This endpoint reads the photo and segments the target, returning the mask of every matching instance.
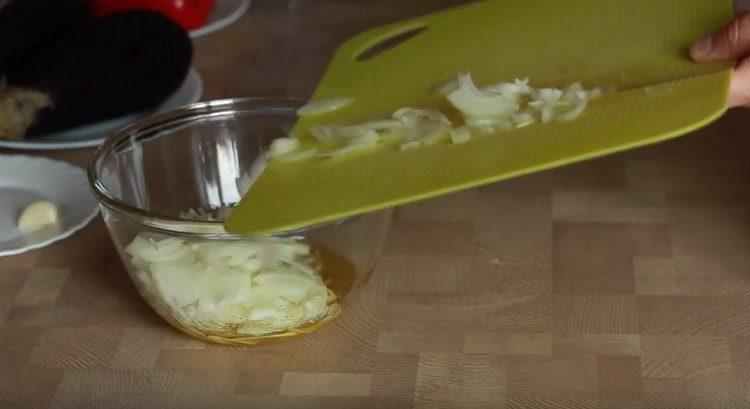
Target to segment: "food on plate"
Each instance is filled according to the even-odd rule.
[[[95,18],[103,17],[114,13],[131,10],[148,10],[160,13],[170,18],[179,24],[186,30],[190,31],[199,28],[205,24],[210,14],[215,7],[214,0],[90,0],[91,5]]]
[[[0,83],[0,139],[21,139],[26,131],[35,122],[37,113],[42,110],[51,106],[52,102],[48,95],[32,89],[27,88],[15,87],[7,89]]]
[[[355,124],[323,124],[313,126],[308,130],[313,139],[328,147],[324,150],[317,147],[306,146],[304,141],[293,136],[277,139],[270,147],[268,158],[274,160],[293,161],[316,157],[334,157],[345,156],[374,148],[379,145],[396,144],[402,152],[448,140],[455,144],[465,143],[477,136],[526,127],[538,122],[561,121],[565,122],[577,119],[587,107],[589,103],[603,94],[599,87],[587,90],[578,81],[563,89],[530,87],[528,79],[490,85],[478,88],[469,73],[459,75],[457,80],[444,81],[432,87],[430,92],[446,98],[453,112],[443,112],[433,109],[408,107],[399,109],[388,118],[381,118]],[[331,112],[353,102],[353,98],[336,98],[306,104],[297,112],[302,116]],[[454,124],[448,116],[461,118],[463,123]]]
[[[51,46],[34,54],[19,67],[1,72],[5,86],[0,87],[0,100],[6,104],[2,112],[3,117],[17,125],[9,130],[0,129],[0,139],[22,139],[68,129],[78,126],[154,109],[178,89],[186,77],[192,60],[192,43],[186,32],[176,23],[157,13],[146,11],[129,11],[110,15],[76,29],[61,38]],[[20,98],[25,102],[14,111],[10,102]]]
[[[18,227],[21,232],[25,234],[32,234],[42,230],[46,227],[56,225],[59,220],[59,214],[57,206],[48,201],[40,200],[29,204],[21,213],[18,220]]]

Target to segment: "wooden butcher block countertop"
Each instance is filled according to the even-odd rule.
[[[291,343],[245,348],[210,345],[178,333],[158,318],[139,297],[124,270],[100,217],[69,239],[40,250],[0,260],[0,407],[109,408],[445,408],[750,408],[750,113],[734,112],[700,132],[663,144],[396,209],[379,268],[333,324]],[[205,99],[247,96],[308,96],[322,73],[333,49],[344,39],[366,28],[458,3],[438,0],[254,0],[248,14],[234,25],[196,41],[196,67],[204,78]],[[44,153],[51,157],[85,166],[92,150]]]

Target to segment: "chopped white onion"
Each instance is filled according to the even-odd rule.
[[[489,125],[484,125],[471,128],[480,134],[481,134],[485,135],[495,133],[497,130],[497,128],[493,126]]]
[[[533,89],[528,85],[529,81],[528,78],[521,80],[517,79],[512,83],[503,83],[491,85],[482,89],[485,91],[497,93],[505,96],[517,102],[525,95],[530,95]]]
[[[321,142],[330,142],[334,140],[335,136],[334,128],[332,126],[320,125],[316,125],[309,128],[309,132],[313,135],[314,138]]]
[[[563,93],[561,90],[552,88],[545,88],[539,90],[535,93],[534,97],[541,101],[545,104],[549,105],[553,105],[561,100]]]
[[[274,139],[268,151],[268,158],[277,158],[281,156],[290,154],[298,150],[300,146],[300,143],[298,139],[290,137],[285,137],[281,138]]]
[[[353,139],[367,135],[372,132],[380,133],[378,132],[391,133],[403,128],[404,124],[400,121],[393,119],[386,119],[384,120],[376,120],[363,123],[358,125],[354,125],[334,127],[333,130],[334,135],[338,138]]]
[[[470,140],[472,135],[470,128],[466,126],[462,126],[451,130],[450,135],[451,139],[454,144],[462,143]]]
[[[566,112],[561,114],[556,117],[557,120],[564,121],[571,121],[575,119],[582,114],[585,109],[587,105],[588,101],[584,99],[576,103],[574,107]]]
[[[377,132],[373,130],[370,130],[364,135],[358,138],[352,140],[350,144],[336,150],[327,153],[322,156],[337,157],[344,156],[350,153],[369,149],[373,148],[377,145],[381,138]]]
[[[512,115],[511,119],[516,128],[520,128],[525,127],[531,125],[536,122],[534,115],[529,112],[519,112]]]
[[[518,104],[508,97],[492,92],[483,91],[479,90],[473,82],[470,74],[464,74],[459,77],[459,88],[451,93],[447,96],[448,100],[460,111],[467,117],[482,118],[489,118],[509,115],[517,111],[519,107]]]
[[[378,119],[350,125],[331,124],[314,126],[309,129],[310,134],[320,142],[337,145],[336,149],[317,156],[332,157],[342,156],[375,147],[387,141],[397,142],[402,151],[443,141],[449,137],[453,143],[467,142],[474,134],[488,134],[525,127],[538,122],[547,123],[553,121],[572,121],[582,114],[590,101],[603,95],[600,88],[585,89],[580,82],[573,83],[562,89],[552,88],[532,88],[528,79],[517,79],[512,82],[498,83],[480,88],[475,85],[470,73],[459,75],[457,80],[444,81],[431,88],[430,92],[444,95],[456,110],[463,114],[464,124],[455,128],[448,116],[438,110],[410,107],[395,110],[391,119]],[[281,140],[272,147],[269,157],[291,160],[310,157],[316,154],[315,150],[299,151],[300,147],[292,142]],[[304,111],[321,112],[346,103],[343,99],[334,99],[307,106]]]
[[[252,185],[256,182],[267,167],[267,160],[265,154],[261,154],[253,163],[250,168],[249,172],[244,173],[236,182],[239,195],[244,196],[249,190]]]
[[[603,91],[598,87],[595,87],[587,92],[587,97],[591,100],[599,98],[603,95]]]
[[[457,89],[458,89],[459,85],[458,81],[454,79],[450,79],[441,82],[432,87],[430,93],[442,96],[446,96]]]
[[[298,161],[314,157],[317,153],[317,149],[313,148],[295,152],[283,155],[277,156],[276,159],[283,162],[289,162]]]
[[[416,148],[421,146],[422,144],[420,141],[416,140],[407,142],[401,144],[400,149],[403,150],[408,150]]]
[[[430,121],[442,123],[449,126],[452,125],[451,121],[443,114],[438,111],[412,108],[407,107],[398,110],[393,114],[393,118],[397,119],[407,126],[414,127],[419,126],[422,121]]]
[[[298,109],[297,113],[300,116],[312,116],[319,115],[335,111],[353,103],[354,99],[349,97],[344,97],[340,98],[333,98],[320,101],[316,101],[310,102]]]
[[[425,124],[417,128],[416,128],[407,135],[407,140],[415,140],[420,142],[425,145],[431,145],[441,141],[448,135],[451,128],[443,123],[431,121]]]
[[[336,297],[325,285],[319,272],[314,266],[309,247],[297,238],[251,239],[233,242],[221,241],[190,241],[174,238],[155,240],[139,234],[125,250],[131,257],[131,263],[138,270],[136,276],[146,295],[182,325],[210,334],[225,334],[233,336],[260,336],[283,332],[311,324],[337,311],[338,305],[331,303]]]
[[[498,117],[496,118],[466,118],[466,125],[473,128],[477,128],[487,126],[492,127],[496,127],[503,130],[508,130],[514,128],[509,118],[505,117]]]

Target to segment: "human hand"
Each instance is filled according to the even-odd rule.
[[[738,63],[733,72],[730,89],[729,102],[729,107],[744,106],[750,107],[750,13],[743,13],[737,15],[730,23],[716,32],[696,42],[690,49],[690,55],[695,61],[704,62],[736,59]]]

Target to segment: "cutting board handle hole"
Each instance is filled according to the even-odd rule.
[[[367,46],[365,49],[356,56],[355,60],[361,62],[371,60],[384,52],[394,48],[399,45],[413,38],[429,29],[427,26],[421,26],[408,28],[405,31],[398,31],[390,34],[384,38],[378,40],[375,44]]]

